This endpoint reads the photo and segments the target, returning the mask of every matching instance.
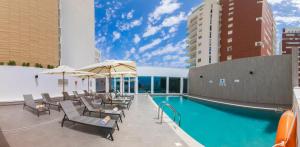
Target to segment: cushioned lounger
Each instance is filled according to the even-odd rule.
[[[119,131],[119,128],[116,120],[109,120],[107,123],[103,124],[103,119],[99,118],[92,117],[86,116],[80,116],[79,112],[76,109],[74,105],[71,100],[68,100],[60,102],[62,109],[63,110],[65,114],[62,120],[61,127],[62,125],[62,128],[65,121],[70,121],[76,123],[93,126],[101,128],[105,130],[108,134],[110,139],[113,141],[113,137],[112,134],[116,127]]]

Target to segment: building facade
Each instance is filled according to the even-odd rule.
[[[0,0],[0,60],[1,64],[7,64],[10,60],[12,65],[14,61],[18,65],[25,65],[34,66],[38,64],[42,65],[43,67],[47,67],[48,65],[55,66],[59,65],[59,24],[58,20],[59,15],[58,8],[59,4],[59,0],[44,0],[40,1],[34,0]]]
[[[220,0],[222,6],[221,27],[221,36],[220,61],[224,61],[241,58],[257,56],[268,56],[273,55],[276,47],[276,25],[273,16],[272,12],[271,7],[266,0],[248,0],[244,1],[238,0]]]
[[[95,48],[94,17],[94,0],[60,0],[60,21],[61,39],[60,37],[61,45],[61,65],[67,65],[76,68],[78,68],[95,63],[100,60],[100,52]]]
[[[282,33],[282,37],[281,46],[282,54],[290,54],[292,53],[292,49],[300,49],[300,28],[286,28],[284,29],[283,29]]]
[[[205,65],[219,62],[219,22],[220,6],[218,0],[205,0],[201,5],[194,9],[188,17],[188,47],[190,59],[189,62],[191,67],[196,67]]]

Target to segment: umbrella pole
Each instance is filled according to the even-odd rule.
[[[63,93],[65,90],[65,86],[64,88],[65,83],[65,79],[64,81],[65,77],[65,73],[63,71]],[[63,94],[63,100],[65,100],[65,96]]]
[[[90,92],[89,89],[90,83],[89,85],[90,80],[89,82],[89,75],[88,78],[88,92]]]

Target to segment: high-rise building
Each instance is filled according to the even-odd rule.
[[[66,65],[77,68],[92,64],[99,60],[100,56],[100,52],[95,48],[94,17],[94,0],[60,0],[60,19],[61,39],[60,37],[61,43],[61,64]]]
[[[219,62],[219,22],[220,6],[218,0],[205,0],[202,4],[193,10],[192,12],[188,17],[188,47],[190,59],[189,62],[191,67],[196,67]]]
[[[59,16],[58,11],[59,0],[0,0],[0,62],[7,64],[10,60],[12,65],[13,61],[18,65],[25,65],[30,64],[30,66],[41,65],[46,68],[48,65],[55,66],[59,65],[59,24],[58,20]]]
[[[276,45],[276,25],[273,16],[272,12],[271,7],[266,0],[221,0],[222,9],[221,22],[221,36],[220,61],[224,61],[241,58],[257,56],[266,56],[273,55],[275,51]]]
[[[282,40],[281,44],[282,54],[290,54],[293,52],[290,50],[295,49],[300,49],[300,28],[285,28],[284,30],[283,28],[282,35]]]

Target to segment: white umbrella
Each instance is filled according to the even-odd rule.
[[[77,74],[86,74],[87,72],[78,71],[70,67],[65,65],[62,65],[58,67],[53,69],[49,69],[41,72],[43,74],[59,75],[62,75],[63,79],[63,93],[65,90],[65,75],[69,75],[73,76]]]
[[[106,61],[87,66],[80,69],[78,70],[90,72],[102,75],[106,75],[107,76],[111,79],[112,76],[117,75],[123,75],[119,73],[129,74],[127,73],[135,74],[136,76],[136,63],[133,61],[115,60],[106,60]],[[110,84],[110,82],[108,83]],[[109,86],[110,89],[110,85]]]

